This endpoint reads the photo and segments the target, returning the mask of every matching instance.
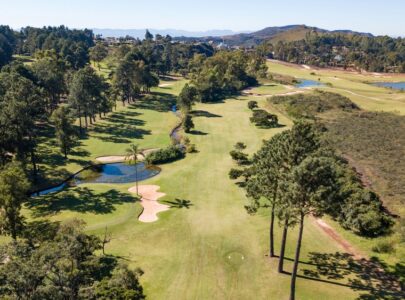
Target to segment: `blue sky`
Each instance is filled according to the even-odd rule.
[[[191,30],[228,29],[237,31],[261,29],[268,26],[275,26],[291,24],[304,24],[329,29],[349,29],[396,36],[405,36],[405,0],[342,0],[338,1],[316,0],[204,0],[197,1],[185,0],[49,0],[17,0],[9,1],[1,0],[0,5],[0,23],[9,25],[16,28],[28,25],[36,26],[65,24],[70,27],[79,28],[119,28],[126,29],[145,28],[164,29],[169,28]]]

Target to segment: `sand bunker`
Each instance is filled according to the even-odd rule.
[[[165,83],[163,84],[159,84],[158,88],[159,87],[166,87],[174,85],[171,83]]]
[[[95,159],[99,162],[104,163],[116,163],[123,162],[126,160],[126,156],[122,155],[113,155],[111,156],[104,156],[98,157]],[[141,154],[138,155],[138,161],[143,161],[147,155],[158,150],[160,150],[156,148],[152,149],[147,149],[142,151]]]
[[[158,220],[157,214],[162,211],[166,211],[171,207],[167,205],[161,204],[156,200],[166,195],[163,193],[157,192],[161,187],[154,185],[141,185],[138,187],[138,191],[141,196],[141,204],[144,208],[141,214],[138,219],[142,222],[154,222]],[[128,192],[136,193],[136,186],[129,188]]]

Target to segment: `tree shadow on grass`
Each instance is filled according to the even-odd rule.
[[[358,297],[359,300],[372,300],[405,299],[404,282],[405,284],[405,266],[399,263],[394,266],[390,266],[378,258],[374,257],[367,259],[355,259],[352,255],[345,253],[325,253],[311,252],[309,255],[309,262],[299,262],[313,267],[311,269],[303,269],[304,275],[298,275],[300,278],[328,283],[341,286],[345,286],[357,291],[367,292]]]
[[[193,117],[198,117],[215,118],[220,118],[223,116],[215,114],[214,114],[207,111],[199,110],[192,110],[191,113]]]
[[[179,199],[177,198],[173,201],[166,201],[164,202],[168,204],[173,208],[184,208],[188,209],[193,205],[190,200],[183,199]]]
[[[208,135],[208,133],[197,130],[192,130],[188,132],[189,134],[194,135],[199,135],[203,136]]]
[[[136,109],[137,108],[152,110],[160,112],[167,112],[171,110],[174,104],[175,106],[176,102],[176,98],[174,95],[166,93],[157,92],[153,92],[150,94],[145,96],[139,100],[138,101],[135,105]]]
[[[31,209],[34,217],[43,217],[58,213],[65,210],[83,213],[106,214],[116,211],[115,205],[116,205],[138,201],[138,199],[128,194],[120,192],[116,190],[111,190],[101,193],[96,193],[92,190],[86,187],[80,187],[68,190],[55,194],[51,194],[43,196],[31,198],[27,203],[27,207]]]
[[[150,135],[152,131],[129,125],[125,125],[121,123],[115,124],[101,124],[93,129],[93,137],[94,137],[103,141],[109,142],[120,143],[130,143],[132,139],[142,139],[146,135]]]

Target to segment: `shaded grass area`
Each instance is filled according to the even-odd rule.
[[[123,193],[113,189],[98,193],[94,192],[91,188],[85,187],[76,187],[78,188],[71,189],[55,194],[50,194],[45,196],[32,198],[27,204],[27,206],[32,212],[32,217],[42,217],[57,214],[62,211],[67,210],[74,212],[100,214],[106,214],[114,212],[116,209],[116,205],[125,203],[134,202],[134,198],[128,194]]]
[[[147,95],[138,100],[133,104],[124,106],[117,102],[117,110],[98,120],[94,125],[90,126],[86,133],[78,140],[77,145],[67,159],[64,158],[57,145],[52,127],[43,125],[39,134],[38,145],[39,173],[40,177],[34,189],[40,189],[59,183],[75,172],[86,166],[98,156],[109,155],[123,155],[129,144],[134,143],[139,144],[140,148],[158,148],[166,146],[170,143],[169,133],[171,128],[176,124],[177,119],[170,111],[175,99],[172,93],[177,92],[170,90],[163,92],[154,91],[151,95]],[[177,85],[184,81],[179,81]]]

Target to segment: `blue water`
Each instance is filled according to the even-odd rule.
[[[75,178],[76,184],[89,183],[128,183],[132,182],[145,180],[152,177],[156,175],[161,171],[155,167],[149,168],[146,167],[145,163],[142,162],[135,165],[131,165],[123,163],[118,163],[108,164],[102,165],[101,170],[98,176],[93,176],[88,179],[80,179],[77,177]]]
[[[160,169],[156,167],[146,167],[145,163],[142,162],[135,165],[131,165],[123,163],[119,163],[107,164],[101,166],[101,170],[99,173],[95,172],[91,174],[94,175],[87,179],[80,176],[85,170],[81,172],[72,179],[72,182],[77,185],[85,183],[128,183],[135,182],[137,178],[139,182],[155,176],[160,173]],[[58,192],[70,185],[66,182],[61,185],[44,190],[37,193],[32,194],[32,196],[39,196]]]
[[[299,78],[299,83],[295,84],[295,87],[299,88],[316,87],[323,86],[325,85],[321,82],[312,80],[300,79]]]
[[[393,88],[391,89],[401,90],[405,90],[405,82],[378,82],[373,84],[380,87]]]
[[[64,189],[67,185],[67,183],[63,183],[59,185],[42,191],[32,194],[32,196],[39,196],[58,192]]]

